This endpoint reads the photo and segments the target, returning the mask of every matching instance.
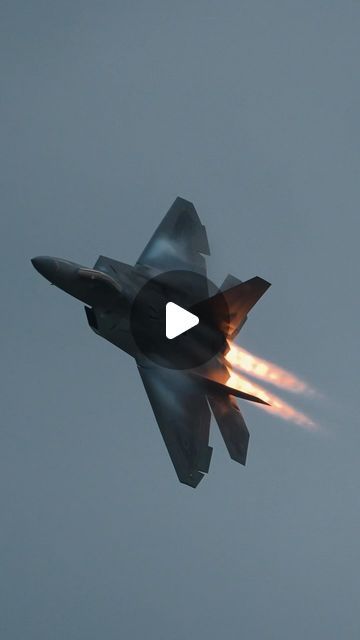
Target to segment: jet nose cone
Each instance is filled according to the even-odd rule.
[[[41,275],[50,280],[51,280],[58,269],[58,265],[57,261],[53,258],[46,256],[36,256],[31,261],[34,267]]]
[[[35,257],[31,259],[31,261],[32,263],[35,268],[35,269],[39,270],[39,266],[41,265],[42,257]]]

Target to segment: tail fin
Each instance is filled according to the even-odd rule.
[[[208,315],[211,308],[211,316],[216,319],[216,324],[223,334],[232,339],[239,331],[245,322],[248,313],[256,303],[271,285],[265,280],[257,276],[244,282],[240,282],[206,300],[194,305],[193,310],[196,315]],[[236,280],[233,276],[228,276],[222,285],[222,289]],[[224,298],[228,309],[228,318],[224,319],[223,308],[223,304]]]

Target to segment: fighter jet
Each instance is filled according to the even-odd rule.
[[[87,320],[92,330],[134,358],[164,441],[180,482],[195,488],[209,470],[212,451],[209,442],[211,410],[219,427],[230,457],[245,466],[249,437],[249,433],[235,397],[263,403],[261,399],[229,386],[230,366],[226,359],[229,343],[237,334],[246,321],[248,313],[271,284],[259,277],[242,282],[229,274],[219,290],[208,280],[205,256],[210,254],[206,231],[192,203],[178,197],[169,209],[134,266],[103,256],[99,257],[92,269],[67,260],[45,256],[33,257],[32,263],[36,270],[53,284],[84,303]]]

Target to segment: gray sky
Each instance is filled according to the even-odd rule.
[[[360,631],[359,598],[360,579],[359,418],[359,109],[360,3],[355,1],[285,1],[103,2],[2,0],[0,9],[1,245],[1,430],[0,627],[3,640],[116,640],[182,640],[186,638],[239,640],[358,639]],[[219,284],[229,271],[242,279],[259,275],[274,283],[241,332],[241,345],[302,375],[321,391],[325,399],[294,403],[321,423],[323,432],[314,435],[241,402],[251,434],[247,468],[229,460],[215,424],[211,436],[214,452],[210,474],[195,491],[178,483],[136,369],[130,358],[90,332],[81,305],[43,281],[28,260],[39,253],[60,256],[92,266],[100,253],[133,263],[177,194],[193,201],[208,231],[211,250],[208,275]]]

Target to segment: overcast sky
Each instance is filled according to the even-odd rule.
[[[0,633],[2,640],[183,640],[189,638],[212,640],[357,640],[360,633],[359,594],[360,583],[359,264],[359,211],[360,3],[354,0],[142,1],[2,0],[0,7],[1,266],[1,422]],[[89,331],[82,305],[50,285],[34,271],[29,258],[41,254],[59,256],[92,266],[100,253],[133,264],[177,194],[192,201],[207,228],[210,246],[209,275],[218,285],[229,272],[244,280],[259,274],[273,285],[254,309],[238,340],[244,347],[291,370],[318,388],[323,398],[293,401],[322,425],[318,434],[281,421],[244,401],[240,404],[251,434],[247,467],[231,462],[214,423],[210,440],[215,449],[209,474],[195,491],[178,483],[133,360]]]

